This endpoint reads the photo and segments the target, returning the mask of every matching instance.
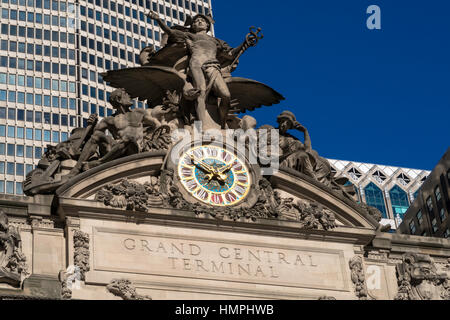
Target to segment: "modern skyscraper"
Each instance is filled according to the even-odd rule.
[[[72,129],[85,125],[90,114],[95,112],[100,118],[114,113],[107,101],[112,89],[103,82],[99,74],[107,70],[137,66],[139,54],[143,47],[152,45],[159,50],[162,31],[145,15],[150,9],[159,13],[169,25],[183,25],[186,15],[211,14],[211,0],[140,0],[120,1],[98,0],[61,1],[49,0],[1,0],[0,66],[0,193],[21,195],[24,177],[38,163],[48,144],[56,144],[67,139]],[[143,102],[136,102],[135,107],[144,107]]]
[[[337,176],[345,176],[354,184],[357,189],[358,200],[376,208],[380,210],[382,214],[382,224],[390,224],[393,229],[397,229],[403,219],[405,213],[418,194],[419,189],[430,173],[430,171],[379,165],[373,164],[329,159],[333,171],[335,171]]]
[[[450,213],[450,147],[446,152],[423,184],[418,195],[405,214],[404,222],[400,225],[398,232],[405,234],[450,238],[450,221],[449,217]]]

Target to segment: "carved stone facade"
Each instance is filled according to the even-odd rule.
[[[124,179],[116,184],[109,184],[102,188],[96,195],[95,199],[100,202],[102,202],[106,205],[116,208],[123,208],[127,210],[147,212],[151,206],[163,206],[163,197],[159,190],[159,178],[155,177],[150,177],[149,181],[142,185],[142,184]]]
[[[89,246],[89,235],[83,231],[77,230],[73,234],[74,252],[74,265],[79,268],[80,276],[80,280],[83,281],[85,280],[85,274],[90,270],[89,257],[90,253]]]
[[[397,300],[450,300],[450,276],[446,273],[439,273],[432,259],[429,255],[419,254],[405,254],[403,257],[403,262],[397,265],[398,289],[398,293],[395,298]]]
[[[368,300],[368,292],[366,284],[365,273],[363,264],[363,260],[361,256],[355,256],[349,261],[349,265],[351,272],[351,279],[354,285],[355,289],[356,296],[361,300]]]
[[[14,226],[10,225],[8,217],[0,208],[0,282],[5,282],[15,286],[20,286],[25,277],[29,275],[26,256],[22,253],[22,248],[20,230]]]
[[[135,288],[132,284],[130,280],[124,279],[114,279],[106,286],[107,290],[111,293],[123,299],[124,300],[152,300],[151,297],[145,295],[141,295],[137,293]]]
[[[106,185],[96,193],[95,200],[103,203],[104,205],[134,211],[148,212],[151,207],[163,207],[184,210],[193,212],[197,215],[210,215],[217,219],[230,219],[236,221],[242,219],[253,221],[260,219],[274,219],[300,221],[302,229],[314,229],[329,230],[336,227],[334,213],[313,200],[300,200],[294,203],[294,198],[281,198],[277,191],[273,190],[269,181],[264,178],[259,181],[257,189],[258,199],[253,207],[221,207],[214,210],[199,203],[190,203],[184,199],[183,195],[173,183],[173,170],[164,170],[159,178],[155,176],[150,177],[148,182],[143,184],[125,179],[118,183]]]
[[[298,122],[292,111],[284,111],[277,117],[278,129],[264,124],[258,128],[256,120],[249,115],[239,118],[237,114],[280,103],[284,97],[268,86],[256,81],[232,76],[242,54],[262,38],[260,29],[252,28],[241,45],[235,48],[206,33],[213,21],[199,14],[184,26],[168,27],[155,12],[149,17],[156,21],[167,35],[166,45],[156,52],[148,48],[141,55],[142,67],[110,71],[103,75],[103,81],[116,89],[111,93],[110,102],[117,112],[100,120],[93,114],[89,119],[87,128],[76,128],[68,141],[49,147],[35,170],[27,175],[24,191],[28,196],[18,199],[8,195],[0,199],[0,205],[29,228],[18,231],[9,224],[6,215],[0,212],[0,279],[19,285],[27,271],[22,247],[32,260],[32,275],[16,293],[32,296],[70,299],[112,299],[111,294],[126,300],[142,300],[151,298],[137,293],[133,283],[154,299],[228,299],[232,297],[264,299],[368,299],[373,296],[392,300],[397,292],[394,263],[408,250],[427,251],[441,262],[450,257],[450,241],[406,236],[382,232],[379,210],[357,203],[353,197],[354,189],[347,179],[333,174],[329,163],[313,149],[308,130]],[[448,276],[438,272],[429,257],[408,254],[397,268],[399,276],[399,299],[409,298],[448,299]],[[370,264],[379,268],[380,289],[368,291],[364,268]],[[146,100],[149,108],[131,108],[133,99]],[[275,146],[268,154],[258,157],[264,142]],[[289,133],[290,129],[303,133],[302,141]],[[228,129],[234,130],[229,142],[224,140],[229,134]],[[268,170],[272,163],[274,159],[277,170]],[[249,133],[258,133],[255,139],[249,139]],[[256,150],[257,160],[249,155]]]

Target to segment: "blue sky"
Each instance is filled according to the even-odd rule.
[[[275,124],[276,116],[286,108],[295,112],[298,121],[308,128],[312,139],[312,146],[323,156],[329,158],[431,170],[437,163],[450,145],[450,1],[446,0],[370,0],[316,0],[312,1],[296,0],[273,1],[269,0],[212,0],[216,36],[234,46],[240,45],[251,25],[263,28],[264,37],[256,48],[250,48],[241,59],[234,76],[241,76],[266,83],[285,96],[286,100],[277,106],[265,107],[250,114],[258,120],[258,124]],[[368,30],[366,26],[366,8],[374,4],[381,8],[381,30]]]

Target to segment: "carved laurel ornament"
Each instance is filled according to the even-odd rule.
[[[398,292],[395,298],[397,300],[450,300],[450,283],[448,274],[438,272],[434,262],[429,255],[407,253],[403,255],[402,263],[397,265]]]
[[[80,280],[83,281],[85,280],[85,273],[90,270],[89,259],[90,254],[89,249],[89,235],[86,233],[76,229],[73,236],[74,248],[74,265],[79,268],[80,276]]]
[[[355,289],[355,293],[359,300],[369,300],[368,293],[366,284],[365,275],[363,264],[363,260],[361,256],[355,256],[349,261],[349,265],[351,272],[351,279],[354,285]]]

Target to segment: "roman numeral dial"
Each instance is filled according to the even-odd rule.
[[[192,147],[183,153],[178,164],[178,176],[183,186],[189,194],[198,200],[209,205],[216,206],[228,206],[235,205],[242,201],[247,195],[250,189],[251,182],[251,178],[249,170],[245,163],[232,152],[224,148],[212,145]]]

